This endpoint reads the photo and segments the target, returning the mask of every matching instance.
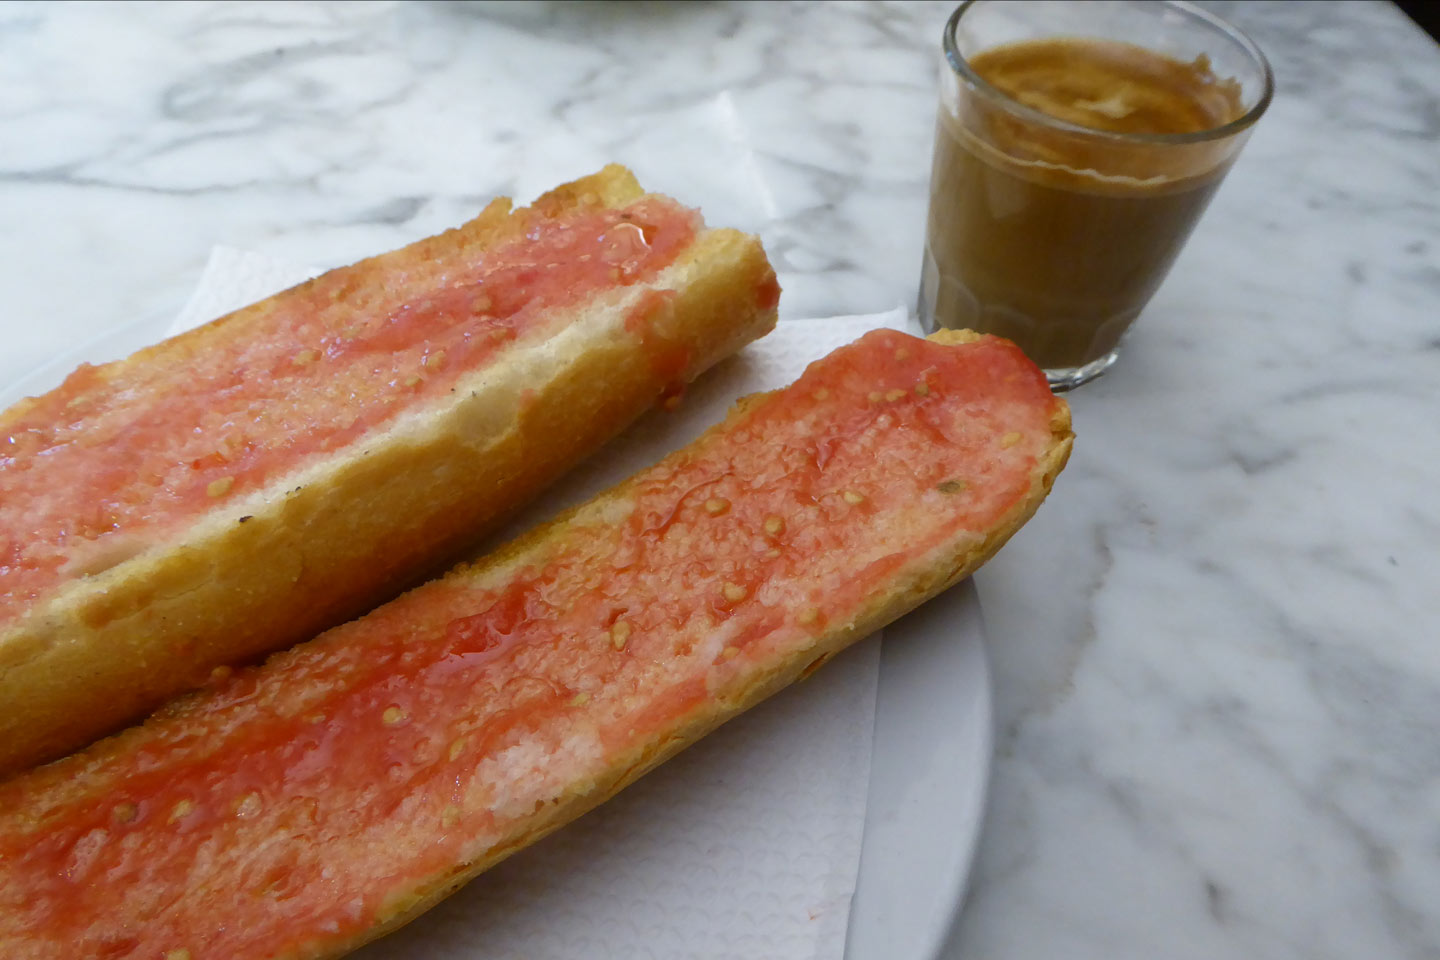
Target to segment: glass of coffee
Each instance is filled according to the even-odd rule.
[[[1047,373],[1053,388],[1064,391],[1099,375],[1115,361],[1120,340],[1160,284],[1272,96],[1273,74],[1258,47],[1235,28],[1191,4],[1158,0],[1037,0],[968,0],[953,13],[945,27],[941,93],[919,307],[925,329],[967,328],[1011,338]]]

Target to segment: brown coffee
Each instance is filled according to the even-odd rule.
[[[1188,64],[1130,44],[1090,39],[1050,39],[1009,44],[988,50],[967,61],[974,73],[1010,99],[1063,123],[1050,123],[989,92],[961,89],[957,104],[941,108],[932,178],[923,299],[932,305],[937,326],[982,330],[1013,339],[1047,371],[1081,367],[1109,354],[1165,276],[1236,154],[1236,145],[1215,139],[1193,143],[1144,139],[1146,135],[1198,133],[1220,127],[1243,115],[1237,83],[1217,79],[1203,56]]]

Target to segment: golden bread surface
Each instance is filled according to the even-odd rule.
[[[176,702],[143,725],[0,786],[0,937],[16,960],[39,960],[110,949],[138,956],[184,951],[195,960],[336,957],[407,922],[480,872],[602,802],[670,756],[976,569],[1033,514],[1065,463],[1072,442],[1068,407],[1050,394],[1043,375],[1009,342],[952,331],[925,340],[878,330],[817,362],[791,388],[744,398],[722,423],[650,468],[497,551],[203,693]]]
[[[731,230],[700,228],[663,268],[634,282],[608,282],[581,298],[541,308],[488,359],[454,376],[450,389],[423,398],[336,448],[311,454],[243,492],[226,478],[208,487],[216,503],[174,517],[116,556],[99,554],[0,622],[0,775],[62,754],[207,681],[212,671],[281,649],[362,612],[447,563],[463,548],[666,395],[773,326],[778,286],[758,240]],[[457,264],[485,262],[553,222],[674,201],[646,194],[627,170],[613,166],[542,196],[527,211],[498,199],[474,220],[448,232],[333,272],[106,366],[84,370],[95,390],[144,398],[147,382],[230,351],[244,354],[256,329],[282,329],[292,313],[308,318],[318,308],[370,323],[370,302],[388,297],[404,306],[439,298]],[[54,399],[31,398],[0,414],[0,428],[21,426]],[[0,528],[0,564],[8,533]],[[11,531],[19,551],[24,532]]]

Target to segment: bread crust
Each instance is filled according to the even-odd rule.
[[[74,578],[0,631],[0,776],[80,747],[205,680],[213,668],[246,661],[304,639],[368,609],[450,562],[458,552],[656,402],[676,377],[655,364],[655,346],[625,324],[626,313],[652,288],[675,291],[650,319],[650,332],[668,347],[682,344],[687,361],[679,377],[688,380],[774,326],[775,304],[758,302],[755,293],[774,277],[758,239],[729,230],[706,230],[652,282],[616,288],[559,311],[542,335],[520,341],[495,364],[466,375],[450,394],[400,416],[385,428],[212,510],[174,539],[91,577]],[[525,226],[499,199],[460,228],[327,275],[364,286],[511,238]],[[316,286],[312,281],[121,360],[176,364]],[[645,195],[626,169],[613,166],[542,196],[531,208],[552,217],[586,206],[622,207]],[[0,423],[24,413],[30,400],[0,415]]]
[[[1029,490],[980,541],[953,544],[907,566],[893,586],[861,609],[853,620],[816,634],[812,645],[779,661],[724,697],[710,698],[679,728],[639,746],[610,765],[600,779],[576,784],[559,800],[540,809],[505,842],[489,849],[480,859],[456,867],[392,908],[391,914],[354,941],[342,947],[317,953],[302,949],[282,955],[283,960],[326,960],[344,955],[409,923],[482,873],[596,807],[728,721],[813,672],[845,648],[875,632],[973,574],[1035,514],[1069,459],[1074,437],[1069,406],[1058,396],[1050,423],[1050,441],[1032,471]],[[479,562],[487,576],[500,579],[521,566],[551,538],[564,537],[566,528],[581,511],[594,510],[600,500],[626,500],[634,481],[626,481],[588,503],[576,507],[524,535]],[[710,428],[692,443],[702,445],[710,435],[723,432],[751,406],[770,394],[762,393],[740,399],[726,419]],[[943,330],[926,338],[945,345],[968,343],[983,338],[971,330]],[[464,566],[451,575],[466,575]]]
[[[343,684],[348,667],[330,673],[329,665],[377,663],[377,674],[354,677],[352,690],[378,690],[371,679],[380,678],[382,684],[406,671],[428,669],[422,651],[440,634],[423,631],[449,630],[454,624],[469,620],[476,606],[447,606],[447,597],[504,597],[509,586],[523,584],[554,563],[568,570],[571,581],[604,590],[605,579],[590,579],[620,554],[589,552],[597,543],[610,543],[603,535],[600,540],[590,539],[596,529],[613,526],[621,516],[633,516],[637,522],[629,536],[647,538],[655,531],[651,499],[647,508],[639,507],[658,478],[678,473],[682,477],[671,487],[662,486],[659,503],[671,503],[676,491],[684,491],[697,475],[685,477],[685,467],[700,464],[699,475],[709,474],[715,463],[758,465],[770,462],[768,453],[751,460],[732,460],[738,447],[752,450],[757,436],[773,438],[790,434],[750,432],[755,423],[745,420],[770,394],[742,398],[723,422],[665,460],[472,564],[457,567],[445,579],[427,586],[364,619],[377,618],[382,626],[368,634],[344,632],[358,625],[343,627],[295,650],[279,654],[264,667],[239,678],[230,693],[178,699],[143,726],[134,727],[92,748],[4,785],[0,792],[0,840],[8,849],[42,849],[38,859],[24,866],[24,854],[0,872],[0,900],[10,905],[0,910],[0,939],[12,933],[16,957],[58,957],[68,947],[59,938],[82,940],[85,944],[109,942],[106,937],[129,935],[136,926],[157,931],[146,946],[167,949],[166,941],[203,949],[213,910],[223,910],[230,897],[250,896],[245,872],[206,873],[227,842],[232,852],[252,851],[257,841],[296,844],[342,869],[355,856],[354,867],[363,870],[364,858],[342,843],[338,847],[312,846],[309,830],[333,830],[337,842],[358,836],[350,831],[362,821],[314,819],[314,807],[277,808],[278,819],[272,822],[253,821],[252,834],[227,831],[238,830],[241,792],[260,799],[263,787],[256,778],[273,776],[262,766],[246,766],[258,744],[264,744],[264,724],[276,717],[303,718],[305,723],[323,723],[330,709],[338,709],[337,724],[350,722],[342,719],[359,715],[374,723],[380,704],[410,702],[390,687],[380,700],[361,692],[351,702],[361,707],[363,714],[347,713],[340,699],[313,719],[307,713],[325,701],[306,697],[310,691],[323,695],[331,682]],[[982,459],[995,445],[1010,450],[1011,429],[1015,438],[1026,445],[1014,455],[1026,457],[998,481],[1004,497],[978,521],[956,526],[957,520],[935,516],[944,535],[926,533],[931,521],[919,512],[935,509],[935,500],[913,499],[917,490],[907,487],[906,501],[919,526],[872,528],[864,536],[866,543],[886,546],[903,529],[915,530],[914,547],[890,555],[901,558],[857,593],[857,601],[833,607],[835,621],[807,620],[801,614],[811,594],[786,593],[776,645],[761,644],[742,654],[736,647],[724,650],[738,655],[730,661],[718,647],[689,647],[679,657],[702,665],[702,674],[672,675],[681,686],[691,677],[703,676],[704,696],[685,698],[683,707],[660,715],[664,719],[624,721],[631,730],[615,749],[600,754],[604,763],[583,762],[577,768],[563,754],[546,753],[558,779],[540,792],[518,794],[519,804],[503,812],[503,829],[473,833],[452,825],[467,823],[459,806],[451,824],[421,802],[389,820],[398,831],[370,836],[388,838],[402,851],[430,847],[448,836],[462,840],[458,847],[446,847],[445,860],[431,860],[421,873],[404,870],[402,859],[389,861],[373,875],[382,885],[371,889],[378,901],[375,912],[367,912],[363,928],[339,936],[302,919],[309,916],[310,905],[293,926],[286,926],[272,955],[255,945],[246,955],[292,958],[293,960],[340,956],[407,923],[468,880],[609,798],[615,793],[737,714],[802,678],[848,646],[976,570],[1033,514],[1065,464],[1073,440],[1064,402],[1049,399],[1042,376],[1030,366],[1034,377],[1010,402],[1024,405],[1010,418],[1003,411],[1017,409],[1003,404],[981,410],[970,422],[976,423],[977,434],[958,433],[975,445],[959,447]],[[136,888],[153,882],[169,904],[173,895],[195,898],[174,916],[152,915],[152,900],[141,899],[132,903],[139,914],[117,910],[117,902],[102,894],[98,907],[85,881],[74,886],[80,899],[65,911],[69,894],[62,885],[43,913],[62,921],[23,940],[34,917],[22,904],[38,889],[41,878],[54,875],[56,861],[48,860],[56,849],[73,851],[81,845],[73,837],[89,835],[96,814],[119,835],[123,827],[115,827],[119,799],[131,809],[118,823],[128,823],[137,811],[132,801],[155,805],[134,828],[134,834],[105,841],[136,852],[127,867],[112,866],[137,880]],[[201,867],[188,881],[202,887],[201,891],[176,889],[174,878],[177,874],[165,870],[165,841],[177,816],[188,816],[189,801],[170,809],[175,796],[192,797],[212,814],[225,810],[218,820],[198,821],[195,830],[216,829],[202,840],[209,854],[193,862]],[[318,789],[332,799],[336,811],[349,811],[352,797],[344,791],[352,786],[367,792],[370,773],[381,776],[384,765],[394,763],[395,755],[381,752],[360,765],[322,774],[320,779],[269,785],[306,796],[306,791]],[[706,603],[703,594],[677,594],[669,578],[645,581],[655,586],[633,594],[606,593],[607,601],[619,604],[660,602],[675,595],[684,606]],[[994,374],[992,382],[1003,392],[1003,384],[1019,379],[1023,385],[1026,367],[1017,365],[1018,350],[1003,344],[999,352],[1009,356],[988,368],[983,355],[976,365],[962,368],[967,380],[971,374]],[[842,361],[828,369],[837,378],[818,382],[835,386],[850,397],[821,413],[841,412],[845,403],[856,403],[867,389],[866,382],[856,383],[854,370]],[[149,791],[200,770],[206,784],[201,796],[187,786],[163,800]],[[544,660],[529,660],[521,672],[501,672],[491,679],[503,683],[508,677],[546,682],[560,674],[548,672]],[[487,774],[489,785],[512,785],[528,776],[536,757],[529,755],[518,766]],[[738,500],[721,509],[725,516],[750,517],[735,522],[753,524],[772,507]],[[654,689],[654,699],[644,704],[646,688],[635,688],[641,702],[626,706],[627,716],[642,717],[651,705],[663,704],[675,685],[661,684]],[[802,432],[816,430],[816,421],[806,419],[817,408],[771,408],[781,410],[772,421],[801,426]],[[450,784],[460,790],[461,779],[452,767],[438,767],[443,772],[433,782],[450,802],[465,805],[465,793],[452,794]],[[665,647],[637,648],[647,635],[638,631],[626,649],[633,663],[667,656]],[[465,696],[485,698],[495,694],[483,674],[471,674],[459,686]],[[492,648],[482,645],[456,647],[443,640],[436,664]],[[793,583],[824,578],[824,564],[810,563],[790,570]],[[403,727],[407,744],[414,737],[430,738],[449,727],[449,719],[436,726]],[[604,638],[598,658],[581,661],[584,670],[593,669],[612,653],[613,633]],[[933,496],[952,492],[928,473],[918,494]],[[556,640],[537,639],[535,650],[549,643],[584,644],[581,632],[559,634]],[[870,567],[876,554],[843,562],[860,566],[842,566],[842,578]],[[478,749],[473,760],[463,753],[449,755],[464,768],[496,754]],[[592,709],[583,705],[606,701],[606,691],[569,701],[569,708]],[[339,727],[357,750],[361,746],[351,738],[373,730],[363,723]],[[939,343],[963,343],[976,338],[972,333],[945,333],[933,337]],[[792,400],[797,396],[827,400],[832,391],[803,389],[789,392]],[[633,673],[615,682],[608,693],[622,693],[644,673]],[[898,346],[893,340],[882,338],[865,356],[889,360],[878,351]],[[676,532],[676,543],[699,535],[702,539],[688,542],[731,543],[722,533],[722,540],[708,541],[703,534]],[[479,801],[478,811],[501,811],[493,805],[497,794],[486,793]],[[296,738],[276,741],[286,749],[303,741],[314,746],[307,732]],[[246,770],[235,786],[216,770]],[[807,494],[805,481],[786,489],[783,495]],[[406,800],[424,794],[425,787],[405,786]],[[494,599],[479,611],[482,617],[492,608],[504,608],[505,600]],[[309,888],[322,900],[336,892],[329,887]],[[466,734],[451,742],[450,751],[463,750]],[[911,448],[900,443],[883,448],[892,454]],[[736,669],[714,671],[715,662],[736,664]],[[916,353],[907,343],[894,351],[897,361],[902,352]],[[391,645],[388,652],[371,643],[375,637]],[[151,846],[162,864],[142,855]],[[417,657],[407,668],[393,658]],[[382,752],[395,742],[379,736]],[[451,580],[461,588],[459,593],[446,592]],[[941,477],[955,477],[950,461]],[[259,724],[260,740],[247,740]],[[406,625],[428,624],[412,634]],[[907,469],[918,469],[917,462],[902,460]],[[615,569],[629,569],[631,560],[623,560]],[[812,629],[797,629],[794,624],[815,623]],[[566,629],[585,631],[572,620]],[[174,750],[175,764],[169,764],[167,754]],[[169,821],[162,819],[167,808],[172,810]],[[598,569],[586,567],[591,556]],[[929,396],[916,387],[914,395]],[[251,918],[264,922],[265,913]],[[438,610],[439,619],[426,619]],[[392,643],[393,638],[404,638],[404,643]],[[159,871],[153,881],[146,874]],[[931,361],[918,359],[916,367]]]

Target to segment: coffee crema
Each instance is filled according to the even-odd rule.
[[[981,53],[969,61],[972,70],[987,83],[1019,103],[1060,120],[1094,130],[1125,134],[1162,135],[1196,133],[1222,126],[1243,114],[1235,83],[1216,78],[1205,55],[1186,63],[1132,44],[1105,40],[1057,38],[1004,45]]]
[[[1079,368],[1110,353],[1163,279],[1238,151],[1233,138],[1165,139],[1213,130],[1243,116],[1239,84],[1216,77],[1204,56],[1188,63],[1130,44],[1105,40],[1059,38],[1006,44],[969,59],[969,69],[1003,96],[961,85],[957,103],[941,108],[932,178],[923,292],[937,326],[975,329],[1010,337],[1046,370]],[[1056,124],[1014,108],[1017,103],[1063,123]]]

